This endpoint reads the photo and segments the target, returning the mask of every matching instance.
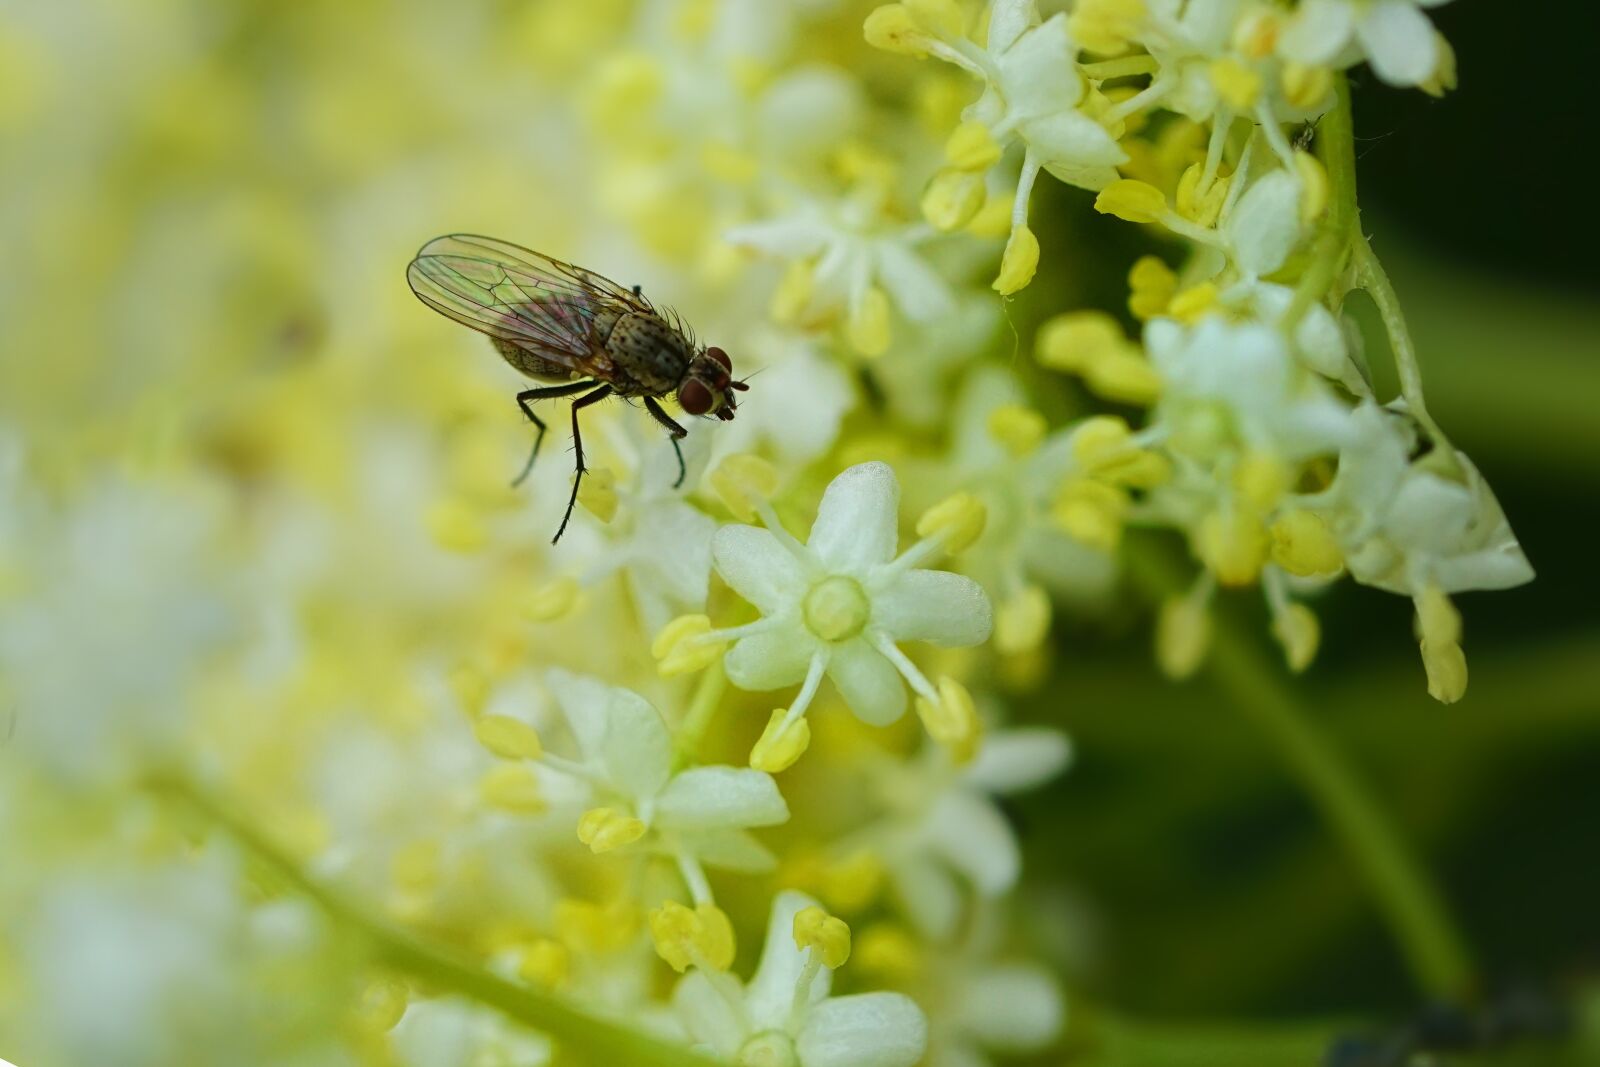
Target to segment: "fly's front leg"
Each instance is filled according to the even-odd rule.
[[[536,438],[533,447],[525,464],[521,471],[511,483],[513,488],[519,487],[529,475],[536,458],[547,428],[546,423],[534,413],[530,405],[532,401],[564,396],[579,392],[595,384],[589,381],[583,381],[547,387],[525,390],[516,394],[516,400],[520,409],[537,428]]]
[[[571,408],[572,431],[576,458],[576,466],[572,489],[562,521],[551,544],[558,542],[565,530],[575,505],[582,477],[585,471],[578,414],[581,409],[604,399],[612,394],[612,387],[608,384],[604,384],[574,401]],[[588,386],[594,383],[583,383]]]
[[[644,405],[653,418],[667,430],[677,458],[679,469],[679,475],[673,486],[674,489],[681,488],[686,476],[686,468],[679,442],[688,432],[670,417],[653,397],[645,396]]]

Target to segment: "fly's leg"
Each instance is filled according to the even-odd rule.
[[[523,468],[510,485],[514,488],[519,487],[529,475],[536,458],[547,428],[546,423],[535,414],[530,405],[531,401],[554,398],[572,394],[592,386],[594,382],[584,381],[548,387],[525,390],[516,394],[516,400],[520,409],[537,428],[536,438],[529,456]]]
[[[576,466],[572,489],[562,521],[551,543],[557,543],[565,530],[575,505],[582,477],[585,471],[578,414],[581,409],[604,399],[612,394],[612,387],[608,384],[604,384],[574,401],[571,408],[572,431],[576,458]]]
[[[674,489],[681,488],[686,476],[686,468],[679,441],[687,435],[687,431],[670,417],[653,397],[647,396],[643,398],[644,405],[653,418],[667,430],[677,458],[679,469],[679,475],[673,485]]]

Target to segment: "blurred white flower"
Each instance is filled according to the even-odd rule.
[[[1439,65],[1441,54],[1440,38],[1422,9],[1440,6],[1448,0],[1302,0],[1290,17],[1277,43],[1281,55],[1303,64],[1347,66],[1365,57],[1381,79],[1396,86],[1415,86],[1427,81]]]

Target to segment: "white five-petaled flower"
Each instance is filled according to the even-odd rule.
[[[585,813],[578,832],[596,852],[646,839],[649,846],[675,859],[696,902],[710,901],[700,864],[749,871],[769,870],[773,857],[746,830],[785,822],[790,813],[772,778],[762,771],[728,766],[697,766],[675,771],[672,738],[658,711],[634,692],[554,668],[546,677],[579,748],[578,760],[545,753],[538,757],[539,764],[582,780],[590,786],[596,806]]]
[[[731,1063],[752,1067],[908,1067],[921,1060],[927,1044],[927,1022],[921,1010],[904,994],[883,991],[830,998],[832,971],[823,961],[818,947],[799,948],[794,933],[796,916],[816,903],[799,892],[785,891],[774,900],[761,962],[748,985],[727,973],[695,969],[680,981],[672,997],[675,1009],[695,1043]]]
[[[904,677],[922,697],[937,704],[940,695],[898,646],[899,641],[920,640],[947,647],[974,645],[989,637],[992,608],[982,588],[966,576],[917,568],[917,564],[942,550],[943,538],[929,536],[897,557],[899,487],[893,471],[883,462],[868,462],[845,470],[828,485],[806,544],[789,534],[766,505],[760,509],[766,527],[727,525],[713,539],[713,563],[725,581],[763,613],[760,621],[707,636],[737,640],[724,659],[729,679],[742,689],[769,690],[804,682],[788,712],[788,723],[804,714],[825,674],[860,720],[879,726],[895,721],[907,708]]]
[[[1278,40],[1278,50],[1284,57],[1303,64],[1348,66],[1365,57],[1381,79],[1397,87],[1423,84],[1436,72],[1442,56],[1439,36],[1421,8],[1437,7],[1447,0],[1302,0]]]

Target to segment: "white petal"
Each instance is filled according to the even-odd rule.
[[[892,469],[884,462],[874,461],[856,465],[839,474],[828,486],[821,502],[807,544],[829,572],[862,575],[873,565],[886,562],[894,557],[898,541],[898,482]]]
[[[921,640],[945,647],[959,647],[979,644],[988,638],[992,622],[991,603],[981,586],[965,576],[943,571],[913,570],[900,575],[887,589],[872,592],[871,625],[898,640]]]
[[[1036,0],[993,0],[986,40],[987,48],[993,53],[1000,53],[1010,47],[1037,18]]]
[[[728,766],[694,767],[675,776],[657,797],[658,824],[665,828],[697,830],[775,825],[789,819],[788,809],[772,777],[762,771]]]
[[[1077,110],[1065,110],[1029,120],[1021,128],[1021,133],[1045,167],[1054,173],[1058,170],[1093,170],[1112,167],[1128,162],[1126,152],[1103,126]]]
[[[707,866],[748,874],[767,874],[776,869],[776,857],[752,835],[742,830],[728,829],[700,833],[679,831],[678,838],[685,850]]]
[[[1029,119],[1073,109],[1083,96],[1083,82],[1074,61],[1073,48],[1067,29],[1066,16],[1058,13],[1042,24],[1024,33],[1000,58],[999,88],[1013,116],[1020,119]]]
[[[1432,73],[1438,61],[1438,48],[1434,30],[1428,18],[1410,3],[1399,0],[1379,0],[1357,24],[1356,31],[1373,69],[1380,78],[1392,85],[1411,86],[1426,80]]]
[[[672,750],[670,736],[660,715],[646,700],[629,690],[611,688],[605,711],[605,731],[601,744],[601,761],[608,781],[619,792],[637,799],[653,797],[667,782],[671,770]]]
[[[1250,274],[1258,276],[1271,273],[1281,266],[1299,239],[1301,231],[1299,207],[1301,184],[1297,177],[1284,170],[1276,170],[1257,179],[1245,192],[1225,222],[1224,229],[1238,265]]]
[[[983,895],[993,897],[1008,891],[1015,883],[1020,871],[1020,853],[1011,827],[993,803],[982,795],[963,790],[950,790],[941,795],[929,811],[923,830],[923,838],[930,850],[965,875]]]
[[[724,666],[730,681],[737,687],[750,691],[764,691],[781,688],[801,682],[808,670],[810,659],[818,644],[817,640],[802,626],[796,624],[777,627],[771,630],[740,639],[724,657]]]
[[[876,992],[830,999],[811,1008],[795,1043],[802,1067],[911,1067],[921,1059],[927,1047],[927,1020],[918,1006],[902,993]]]
[[[1049,1044],[1060,1032],[1064,1011],[1060,989],[1048,971],[1041,967],[1017,964],[997,966],[977,973],[962,987],[958,1003],[960,1028],[991,1050],[1009,1053],[1025,1053],[1039,1050]]]
[[[976,757],[964,773],[967,781],[986,792],[1004,794],[1034,788],[1054,778],[1067,766],[1072,752],[1070,740],[1060,731],[1046,727],[1034,727],[1003,730],[986,736]]]
[[[797,602],[807,587],[799,561],[766,529],[745,525],[727,525],[718,530],[712,540],[712,555],[717,570],[727,584],[766,615],[774,614]]]
[[[731,1060],[747,1036],[742,1023],[730,1002],[737,1003],[738,983],[728,974],[709,975],[697,968],[684,976],[673,991],[672,1000],[673,1008],[692,1039],[722,1058]],[[716,988],[718,982],[725,984],[734,995],[731,999]]]
[[[1300,63],[1319,66],[1329,64],[1349,39],[1353,26],[1353,9],[1348,0],[1303,0],[1278,39],[1278,50],[1285,57]]]
[[[605,710],[610,702],[610,687],[594,678],[576,675],[558,668],[551,668],[546,675],[546,684],[555,698],[578,745],[580,753],[586,762],[601,762],[606,720]]]
[[[752,1029],[757,1032],[767,1029],[786,1030],[798,979],[805,964],[805,954],[797,947],[793,934],[794,917],[799,911],[818,903],[807,895],[787,889],[778,894],[772,905],[761,960],[747,990],[745,1004]],[[825,997],[831,984],[831,971],[824,967],[811,986],[811,1000],[815,1002]]]
[[[820,250],[829,238],[829,231],[816,220],[808,217],[796,217],[747,224],[733,228],[724,233],[724,240],[733,245],[753,248],[782,258],[805,258]]]
[[[907,702],[904,680],[890,661],[859,637],[834,647],[831,652],[826,673],[853,713],[866,724],[881,726],[894,722],[904,713]]]
[[[920,322],[928,321],[949,310],[953,297],[949,288],[944,281],[923,258],[901,241],[887,239],[875,243],[877,276],[894,302],[909,319]]]
[[[963,895],[953,876],[947,868],[923,856],[901,858],[889,866],[895,893],[913,925],[927,937],[935,941],[947,941],[953,937],[963,912]]]

